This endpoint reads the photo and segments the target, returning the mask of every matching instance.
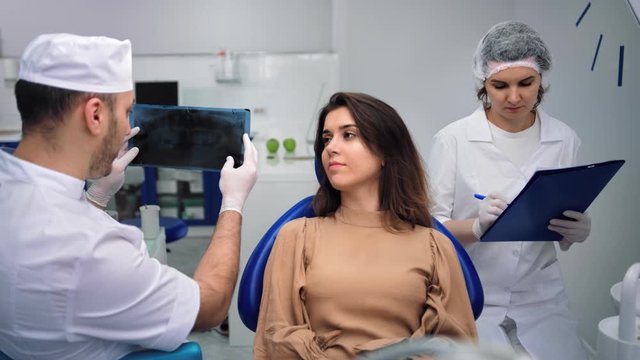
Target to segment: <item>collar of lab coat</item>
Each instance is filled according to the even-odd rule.
[[[493,141],[489,125],[489,122],[482,106],[480,106],[470,117],[470,121],[467,127],[467,139],[470,141],[489,142]],[[541,129],[540,138],[541,143],[547,142],[562,141],[562,134],[556,126],[554,119],[545,113],[542,109],[538,108],[537,110],[537,114]]]
[[[0,150],[0,168],[5,174],[2,178],[10,178],[17,181],[45,187],[55,192],[74,199],[82,199],[84,196],[84,188],[85,182],[76,178],[26,161]]]

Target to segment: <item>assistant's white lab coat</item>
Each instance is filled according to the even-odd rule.
[[[569,312],[560,268],[557,260],[554,242],[522,242],[515,238],[513,242],[477,243],[467,247],[482,282],[485,295],[485,308],[477,322],[480,342],[506,342],[499,325],[507,315],[515,320],[518,330],[518,337],[526,349],[537,359],[584,359],[584,354],[576,334],[575,323]],[[479,108],[469,116],[448,125],[436,134],[428,158],[428,171],[433,205],[432,214],[443,223],[449,220],[460,220],[477,217],[479,201],[472,196],[476,193],[487,194],[498,191],[509,201],[513,200],[536,170],[573,166],[576,161],[580,140],[573,130],[563,123],[538,110],[538,120],[540,124],[540,144],[521,168],[517,166],[493,144],[489,124],[483,109]]]
[[[149,257],[141,231],[134,227],[120,224],[85,200],[84,181],[32,164],[0,151],[0,349],[13,359],[115,359],[136,349],[136,345],[165,350],[174,350],[184,341],[192,328],[199,308],[199,289],[195,281]]]

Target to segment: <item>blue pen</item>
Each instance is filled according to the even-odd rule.
[[[474,197],[477,199],[482,200],[486,198],[486,195],[479,194],[475,193],[477,194],[474,194]],[[506,204],[509,205],[511,204]]]

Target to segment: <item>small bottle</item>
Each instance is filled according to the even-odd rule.
[[[217,73],[216,80],[219,82],[238,82],[239,80],[237,72],[236,61],[236,56],[232,52],[225,50],[220,50],[217,54],[220,58],[220,67]]]

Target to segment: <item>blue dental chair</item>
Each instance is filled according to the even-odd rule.
[[[238,308],[240,317],[245,326],[255,332],[257,324],[263,287],[263,276],[268,258],[279,230],[284,224],[292,220],[303,217],[315,217],[311,204],[314,196],[308,196],[294,205],[286,212],[269,228],[252,253],[246,265],[239,285],[238,302]],[[434,228],[444,234],[452,241],[457,253],[464,277],[475,320],[480,316],[484,303],[483,289],[478,275],[472,262],[466,251],[450,232],[439,222],[439,221],[433,218]]]

